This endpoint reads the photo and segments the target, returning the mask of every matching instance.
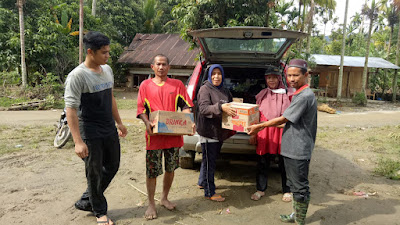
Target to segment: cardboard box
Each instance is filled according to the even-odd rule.
[[[156,111],[150,113],[150,121],[155,125],[153,128],[153,133],[157,134],[170,135],[181,135],[192,134],[193,130],[192,126],[194,123],[194,118],[192,113],[175,112],[167,111]]]
[[[251,125],[259,123],[259,106],[255,104],[242,103],[232,102],[231,107],[236,109],[236,114],[238,114],[234,117],[228,116],[227,114],[223,113],[222,124],[222,128],[233,130],[241,132],[246,132],[246,128]]]
[[[243,103],[243,98],[236,98],[234,96],[232,101],[235,102]]]

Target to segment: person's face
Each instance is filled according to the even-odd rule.
[[[307,71],[305,74],[302,74],[301,69],[296,67],[289,67],[287,70],[287,78],[289,83],[291,87],[298,89],[307,83],[307,79],[308,73]]]
[[[219,86],[221,84],[222,80],[222,73],[220,69],[218,68],[214,68],[211,74],[212,85],[213,84],[215,86]]]
[[[152,71],[153,69],[155,75],[159,77],[166,77],[168,73],[170,67],[167,61],[167,58],[160,56],[159,56],[154,59],[154,62],[155,63],[151,64]]]
[[[104,45],[106,46],[103,46],[99,49],[95,51],[88,49],[88,54],[93,62],[98,65],[102,65],[106,64],[110,56],[110,46],[108,45]]]
[[[265,80],[269,88],[274,89],[278,88],[279,80],[277,76],[278,75],[267,75],[266,77],[265,75]]]

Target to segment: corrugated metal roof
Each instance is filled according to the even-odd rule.
[[[317,65],[327,65],[340,66],[341,55],[330,55],[312,54],[311,56],[314,58]],[[375,68],[396,69],[400,69],[400,67],[397,66],[388,61],[385,60],[381,58],[375,57],[369,57],[368,60],[368,67],[371,68]],[[364,67],[365,61],[365,57],[348,56],[344,56],[344,66],[351,67]]]
[[[180,38],[179,34],[145,34],[137,33],[134,38],[128,49],[123,52],[119,58],[118,62],[122,63],[133,64],[148,66],[152,63],[153,57],[157,54],[164,54],[169,58],[171,66],[194,67],[197,62],[195,59],[199,52],[199,49],[190,50],[189,52],[190,44]]]

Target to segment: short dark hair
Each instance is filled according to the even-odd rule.
[[[300,70],[303,75],[307,73],[308,70],[304,68],[300,68]]]
[[[152,64],[156,63],[155,62],[155,58],[159,57],[163,57],[167,59],[167,63],[169,66],[169,58],[166,56],[162,54],[158,54],[153,57]]]
[[[110,45],[110,39],[105,35],[99,32],[95,31],[90,31],[84,36],[83,40],[84,46],[86,50],[91,49],[91,50],[96,51],[100,49],[104,46]]]

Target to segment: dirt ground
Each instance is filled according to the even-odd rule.
[[[143,124],[135,118],[135,112],[131,110],[121,110],[121,116],[130,133],[127,138],[121,139],[122,153],[120,170],[105,193],[109,207],[109,215],[118,225],[129,224],[207,224],[211,225],[250,224],[282,224],[278,218],[279,214],[291,212],[291,204],[281,202],[280,179],[276,170],[272,169],[266,195],[259,201],[250,201],[250,196],[255,190],[255,162],[242,155],[242,160],[222,160],[218,162],[216,177],[217,191],[227,198],[226,202],[218,203],[204,199],[202,190],[196,189],[200,155],[196,156],[196,168],[192,170],[177,169],[170,195],[170,199],[178,204],[176,211],[170,211],[158,206],[158,219],[151,221],[144,220],[143,215],[146,209],[146,196],[137,190],[145,191],[145,159]],[[14,145],[22,144],[21,150],[0,155],[0,224],[95,224],[95,219],[91,213],[76,210],[73,205],[85,188],[84,166],[82,161],[74,153],[72,141],[62,149],[53,149],[52,142],[54,135],[52,126],[60,115],[60,110],[48,111],[26,111],[18,112],[0,111],[0,131],[2,136],[14,129],[19,131],[8,136],[10,140],[0,139],[0,141]],[[331,148],[327,147],[344,141],[332,139],[329,146],[318,141],[314,150],[310,171],[311,203],[307,217],[307,224],[400,224],[400,190],[399,181],[395,181],[379,176],[373,175],[370,157],[376,157],[375,153],[367,150],[355,151],[356,147]],[[357,108],[343,107],[339,114],[318,113],[318,130],[338,130],[346,128],[363,129],[381,127],[384,132],[386,126],[400,125],[400,106],[391,104],[375,104],[361,110]],[[35,135],[35,131],[39,141],[33,149],[30,144],[12,141],[15,135]],[[155,197],[160,198],[162,175],[159,179]],[[352,194],[361,191],[369,195],[360,196]]]

